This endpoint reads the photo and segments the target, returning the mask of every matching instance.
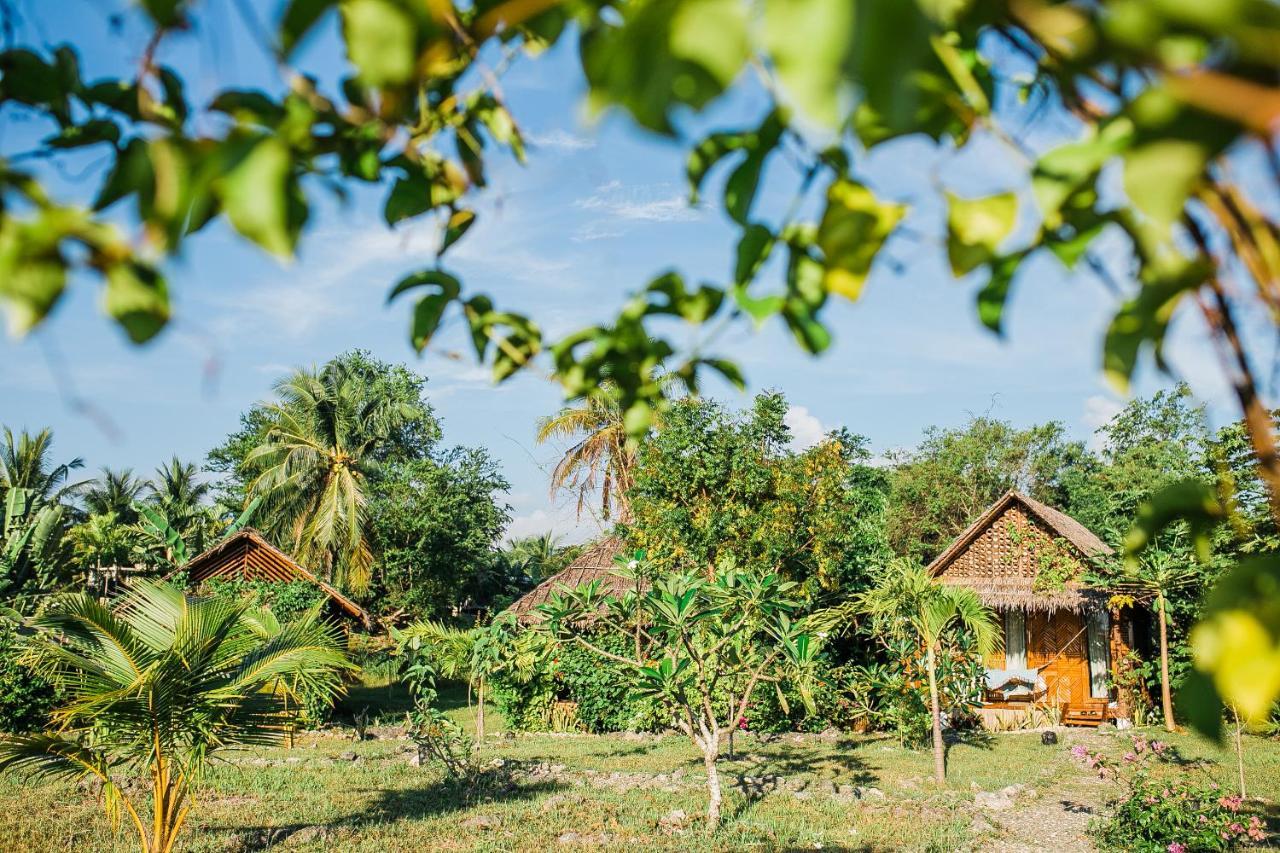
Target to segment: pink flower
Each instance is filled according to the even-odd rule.
[[[1237,795],[1221,797],[1218,802],[1224,808],[1234,813],[1239,811],[1243,800]]]
[[[1168,845],[1167,848],[1168,853],[1186,853],[1187,847],[1183,844],[1179,842],[1173,842]]]
[[[1243,834],[1245,831],[1244,827],[1238,822],[1233,822],[1228,826],[1228,830],[1233,834],[1238,835]]]
[[[1129,752],[1124,755],[1123,759],[1125,762],[1132,763],[1138,760],[1138,756],[1133,752]]]
[[[1078,744],[1078,745],[1072,747],[1071,754],[1075,759],[1085,759],[1088,755],[1088,751],[1086,747]]]
[[[1155,741],[1150,744],[1152,750],[1157,754],[1162,754],[1169,747],[1166,743],[1159,741]]]
[[[1208,817],[1202,814],[1198,816],[1199,823],[1203,824],[1207,824],[1209,821]]]
[[[1142,753],[1146,746],[1146,741],[1140,738],[1136,738],[1133,740],[1134,750],[1138,753]]]

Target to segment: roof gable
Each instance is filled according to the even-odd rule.
[[[538,584],[535,588],[510,605],[506,611],[515,614],[519,622],[527,625],[541,621],[542,617],[537,608],[548,601],[550,597],[562,588],[574,589],[591,581],[600,581],[606,592],[617,596],[636,588],[635,580],[620,575],[614,561],[615,557],[623,552],[624,544],[620,538],[606,537],[588,547],[576,560],[563,570]]]
[[[356,618],[367,628],[372,627],[372,619],[366,611],[331,585],[322,580],[267,540],[254,528],[244,528],[185,563],[178,571],[186,573],[189,583],[197,584],[213,578],[226,578],[283,582],[302,580],[315,584],[343,611]]]
[[[1109,547],[1085,527],[1064,513],[1015,491],[1006,493],[964,530],[928,567],[928,572],[944,583],[975,588],[990,607],[1029,607],[1034,609],[1081,608],[1092,598],[1076,581],[1057,582],[1052,588],[1037,588],[1037,576],[1043,566],[1043,549],[1026,546],[1025,534],[1038,534],[1066,544],[1065,556],[1083,570],[1091,559],[1113,553]]]

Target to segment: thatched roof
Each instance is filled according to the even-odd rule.
[[[606,592],[615,595],[621,595],[636,588],[636,581],[619,574],[613,559],[624,551],[624,543],[616,537],[607,537],[588,546],[578,558],[565,569],[545,580],[510,606],[507,611],[514,613],[521,624],[529,625],[541,621],[542,617],[536,608],[562,589],[573,589],[593,581],[599,581]]]
[[[960,534],[927,568],[942,583],[973,588],[988,606],[998,609],[1049,610],[1066,609],[1080,611],[1101,606],[1108,597],[1103,593],[1086,588],[1076,581],[1068,581],[1058,589],[1036,589],[1036,578],[1041,564],[1035,554],[1010,534],[1009,526],[1019,530],[1035,530],[1052,540],[1065,543],[1065,558],[1076,562],[1078,571],[1083,573],[1091,560],[1112,554],[1112,549],[1080,523],[1059,510],[1011,490],[994,503]]]
[[[338,590],[298,563],[252,528],[244,528],[190,560],[172,574],[185,573],[190,584],[197,585],[212,578],[285,582],[300,580],[308,581],[319,587],[340,610],[357,619],[368,629],[372,627],[372,618],[365,610]]]

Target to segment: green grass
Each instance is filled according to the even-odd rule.
[[[738,737],[736,758],[721,765],[726,784],[738,776],[779,775],[809,790],[799,797],[782,790],[751,798],[727,786],[726,821],[720,833],[708,837],[697,822],[706,802],[699,755],[680,737],[491,736],[480,753],[483,761],[504,760],[470,791],[444,780],[435,769],[409,766],[405,742],[383,727],[375,738],[357,744],[335,732],[301,736],[294,750],[270,749],[234,754],[235,763],[218,763],[209,774],[182,841],[184,849],[203,851],[278,849],[377,851],[546,849],[562,838],[613,849],[725,850],[760,849],[955,850],[978,845],[972,829],[974,792],[1023,782],[1041,793],[1043,804],[1060,792],[1099,789],[1069,758],[1070,745],[1083,739],[1122,752],[1126,739],[1072,730],[1055,746],[1043,746],[1036,735],[1002,735],[954,745],[949,752],[949,783],[939,790],[929,780],[931,761],[928,752],[903,749],[884,737],[860,736],[831,741],[788,735],[765,741],[749,735]],[[128,834],[114,835],[95,800],[72,784],[44,784],[0,777],[0,837],[4,849],[103,851],[136,850]],[[1249,792],[1273,804],[1280,799],[1280,742],[1247,739]],[[1190,735],[1171,737],[1187,757],[1209,759],[1204,769],[1230,790],[1236,773],[1231,756]],[[348,696],[342,713],[367,707],[391,724],[403,720],[396,691],[371,689]],[[875,786],[886,798],[857,800],[832,796],[833,785]],[[665,835],[657,830],[660,818],[679,808],[691,816],[684,834]],[[444,694],[455,720],[471,724],[464,691]],[[564,765],[563,771],[540,775],[509,771],[543,764]],[[501,732],[500,716],[489,711],[489,731]],[[357,753],[358,761],[341,760],[344,751]]]

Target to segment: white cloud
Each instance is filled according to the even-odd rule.
[[[565,152],[574,152],[593,148],[597,145],[594,140],[572,134],[562,129],[555,129],[543,134],[535,133],[525,133],[525,139],[531,147],[557,150]]]
[[[671,185],[666,184],[627,188],[617,181],[612,181],[599,187],[593,195],[573,202],[576,208],[599,213],[624,220],[647,222],[676,222],[693,221],[700,218],[699,211],[690,206],[685,196]]]
[[[1123,409],[1123,403],[1111,397],[1099,394],[1088,397],[1084,402],[1082,421],[1091,430],[1091,437],[1088,442],[1091,449],[1096,451],[1101,450],[1105,443],[1104,436],[1098,431]]]
[[[817,417],[810,413],[806,406],[790,405],[784,417],[784,422],[791,432],[793,449],[804,450],[817,445],[824,439],[828,431]]]
[[[601,526],[589,518],[577,519],[573,506],[556,507],[551,511],[544,509],[537,509],[531,512],[513,517],[502,537],[504,541],[535,535],[542,535],[549,531],[563,538],[566,543],[581,543],[601,534]]]

